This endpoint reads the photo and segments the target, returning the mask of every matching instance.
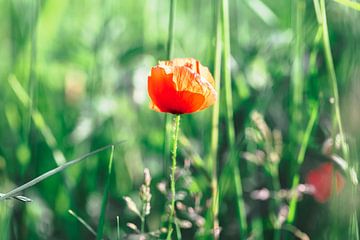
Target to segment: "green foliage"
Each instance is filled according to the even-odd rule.
[[[359,239],[358,163],[360,114],[358,110],[360,89],[360,27],[359,0],[295,0],[291,1],[269,0],[196,0],[167,1],[153,0],[116,1],[112,0],[2,0],[0,7],[0,239],[93,239],[111,239],[167,236],[164,230],[168,225],[170,154],[164,152],[164,124],[164,115],[148,109],[147,76],[152,66],[167,57],[194,57],[210,68],[219,84],[219,101],[215,107],[196,114],[181,116],[176,177],[176,211],[172,236],[184,239],[210,239],[219,235],[221,240],[251,237],[258,239],[293,238],[330,239]],[[310,194],[294,195],[304,182],[308,171],[324,161],[332,161],[346,180],[345,189],[323,204],[317,203]],[[149,185],[151,212],[147,215],[139,210],[140,217],[129,210],[124,197],[129,196],[136,207],[145,201],[138,196],[145,168],[150,169],[152,180]],[[93,151],[125,140],[112,151]],[[262,123],[258,125],[252,117],[256,111]],[[277,136],[281,136],[281,152],[278,147]],[[92,160],[81,161],[90,154]]]

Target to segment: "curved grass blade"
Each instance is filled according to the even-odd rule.
[[[348,0],[333,0],[336,2],[347,7],[351,8],[355,10],[360,11],[360,3],[354,1]]]
[[[46,179],[47,178],[56,174],[75,164],[76,164],[88,158],[89,157],[94,155],[111,147],[114,147],[114,143],[109,145],[105,146],[86,154],[78,158],[61,165],[43,174],[24,184],[4,194],[0,197],[0,201],[14,197],[18,195],[23,191]]]
[[[102,199],[101,210],[98,227],[97,235],[96,239],[98,240],[102,239],[103,234],[103,230],[105,219],[106,209],[108,197],[109,192],[110,184],[112,170],[114,151],[114,145],[111,146],[111,151],[108,168],[108,174],[104,191],[103,197]]]
[[[32,202],[32,199],[28,198],[29,197],[22,196],[18,195],[20,196],[14,196],[13,198],[20,201],[25,202]],[[2,193],[0,193],[0,197],[1,197],[5,194]]]
[[[305,158],[306,149],[307,149],[310,140],[311,134],[315,125],[316,121],[318,117],[318,105],[316,104],[312,106],[312,108],[311,115],[306,128],[304,135],[297,158],[297,165],[299,169]],[[297,205],[297,199],[298,201],[296,194],[294,194],[291,199],[290,201],[289,212],[287,220],[290,224],[291,223],[295,220],[296,209]],[[297,172],[293,179],[292,188],[293,191],[296,191],[296,189],[300,181],[300,176],[298,172]]]
[[[71,215],[77,219],[81,224],[95,236],[97,236],[96,232],[95,231],[84,219],[80,217],[74,212],[70,209],[68,211],[70,215]]]

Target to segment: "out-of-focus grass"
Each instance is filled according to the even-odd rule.
[[[46,0],[2,0],[0,6],[0,191],[4,193],[57,166],[59,159],[69,159],[110,143],[127,140],[123,146],[115,150],[113,174],[107,179],[109,153],[100,153],[91,160],[67,170],[66,177],[55,176],[26,191],[26,195],[34,200],[30,205],[12,200],[0,201],[0,239],[90,239],[93,235],[66,211],[71,209],[84,219],[89,225],[97,229],[100,216],[104,216],[104,235],[112,239],[131,232],[125,225],[129,220],[136,223],[137,219],[125,206],[122,196],[131,196],[136,202],[138,189],[143,179],[143,168],[148,167],[153,178],[151,210],[145,229],[152,232],[158,229],[166,213],[164,205],[167,198],[154,187],[163,180],[163,115],[149,110],[146,86],[148,71],[159,60],[167,57],[170,1],[148,0],[144,1],[86,0],[71,1]],[[229,42],[221,42],[222,47],[230,43],[229,59],[223,59],[221,76],[227,75],[227,94],[232,96],[232,109],[226,110],[224,77],[221,81],[219,109],[219,141],[211,158],[217,160],[217,174],[212,174],[202,161],[214,148],[211,144],[211,110],[182,116],[182,129],[178,164],[181,168],[196,156],[196,162],[190,166],[191,177],[179,178],[179,191],[190,191],[186,203],[195,208],[197,201],[203,208],[211,197],[211,175],[221,177],[228,165],[229,154],[236,160],[232,170],[240,172],[246,209],[239,209],[249,224],[248,232],[256,238],[272,238],[273,227],[269,214],[272,210],[269,201],[259,201],[251,198],[252,191],[271,187],[271,178],[264,169],[244,159],[243,152],[255,152],[263,147],[250,142],[245,130],[254,127],[249,114],[255,110],[262,114],[270,129],[278,129],[282,132],[284,148],[279,165],[280,188],[290,189],[295,175],[302,184],[307,171],[323,161],[330,161],[320,150],[326,138],[335,138],[334,153],[348,161],[349,169],[357,169],[360,115],[358,110],[360,65],[360,39],[358,1],[311,1],[229,0]],[[316,239],[341,238],[346,233],[352,240],[358,237],[358,190],[348,178],[345,190],[326,204],[318,204],[308,195],[298,200],[296,217],[291,226],[285,226],[281,234],[291,239],[296,228]],[[198,0],[177,1],[172,42],[172,57],[195,57],[214,71],[218,1]],[[225,186],[219,185],[219,192],[224,192],[218,211],[221,230],[220,239],[237,239],[240,234],[234,187],[229,181]],[[193,227],[182,231],[182,239],[188,239],[209,235],[197,231],[193,221]],[[102,195],[110,180],[107,212],[101,211]],[[311,119],[313,103],[319,107],[312,131],[306,129]],[[9,77],[17,79],[25,91],[23,95],[8,82]],[[336,139],[349,143],[349,152],[338,149]],[[227,140],[229,120],[234,123],[232,140]],[[343,138],[337,138],[341,116]],[[227,120],[227,111],[233,112],[233,116]],[[21,96],[29,96],[25,103]],[[183,184],[190,179],[191,185]]]

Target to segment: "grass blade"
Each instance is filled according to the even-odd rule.
[[[104,191],[103,198],[102,197],[101,211],[99,221],[97,234],[97,238],[95,239],[99,240],[102,239],[106,212],[106,208],[107,204],[109,191],[110,187],[110,183],[112,170],[113,163],[114,149],[114,145],[111,146],[111,151],[108,168],[108,174]]]
[[[119,220],[120,222],[119,216],[116,217],[117,225],[117,240],[120,240],[120,224]]]
[[[333,0],[336,2],[347,7],[349,7],[355,10],[360,11],[360,3],[354,1],[346,0]]]
[[[308,146],[312,130],[313,130],[316,120],[318,116],[318,107],[317,105],[312,107],[311,115],[308,123],[305,132],[301,145],[297,158],[297,164],[298,168],[300,167],[304,160],[307,147]],[[297,202],[297,197],[294,193],[290,201],[288,218],[287,219],[288,222],[291,223],[294,221],[296,212]],[[297,172],[293,178],[292,187],[292,191],[294,191],[295,192],[300,180],[300,176],[298,172],[297,170]]]
[[[320,5],[322,21],[322,25],[321,23],[323,34],[322,33],[325,56],[326,63],[330,77],[330,85],[331,85],[334,102],[335,117],[335,121],[337,122],[339,133],[340,139],[340,143],[344,159],[349,162],[349,150],[348,145],[345,140],[340,110],[340,103],[337,81],[334,64],[331,50],[329,36],[327,21],[326,10],[325,0],[320,0]]]
[[[109,148],[115,146],[112,144],[105,146],[86,154],[78,158],[68,162],[53,169],[43,174],[24,184],[6,193],[0,197],[0,201],[3,200],[14,197],[18,195],[23,191],[46,179],[49,177],[54,175],[64,170],[69,167],[78,163],[88,158],[89,157],[94,155]]]
[[[50,148],[52,152],[55,162],[59,166],[65,163],[65,158],[63,152],[58,149],[57,146],[58,145],[55,137],[50,128],[47,124],[42,114],[36,109],[32,107],[31,110],[31,117],[36,127],[40,132],[44,138],[46,143]],[[8,81],[12,89],[22,104],[26,107],[32,106],[32,100],[25,90],[14,75],[9,75]],[[67,179],[65,179],[67,184]]]
[[[214,239],[218,239],[219,219],[218,221],[219,203],[219,199],[218,178],[217,174],[218,164],[217,160],[219,137],[219,130],[220,96],[220,91],[221,59],[222,47],[221,34],[222,30],[221,21],[221,2],[217,0],[216,26],[216,41],[214,74],[215,82],[216,86],[215,87],[218,94],[218,99],[215,103],[213,108],[212,117],[211,143],[211,147],[209,159],[209,164],[211,168],[212,175],[211,176],[212,200],[211,214],[213,224],[212,224]]]
[[[81,224],[95,236],[97,236],[96,232],[95,231],[84,219],[80,217],[74,212],[70,209],[69,211],[68,209],[69,214],[76,218]]]
[[[228,133],[229,147],[230,151],[229,158],[229,165],[231,164],[233,174],[232,174],[235,187],[236,195],[237,199],[236,201],[238,209],[238,213],[240,225],[240,232],[241,238],[245,238],[247,231],[247,225],[245,211],[245,207],[242,188],[241,177],[239,169],[236,163],[234,151],[235,149],[235,131],[233,115],[233,107],[232,94],[231,77],[230,60],[231,56],[230,45],[230,30],[229,9],[229,5],[228,0],[222,0],[222,15],[224,51],[224,61],[223,59],[224,67],[225,96],[226,102],[226,114]]]

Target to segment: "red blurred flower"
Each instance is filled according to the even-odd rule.
[[[314,197],[318,202],[323,203],[327,201],[330,197],[332,192],[332,184],[335,183],[335,188],[337,193],[341,192],[345,185],[345,181],[343,177],[338,170],[334,170],[333,163],[323,163],[317,168],[310,171],[309,172],[306,178],[306,182],[314,187]]]
[[[202,66],[199,61],[192,58],[179,58],[169,61],[160,61],[159,64],[151,69],[151,73],[148,79],[148,92],[152,101],[150,106],[154,110],[161,112],[165,112],[177,114],[193,113],[204,109],[212,105],[216,101],[217,95],[215,88],[215,82],[207,67]]]

